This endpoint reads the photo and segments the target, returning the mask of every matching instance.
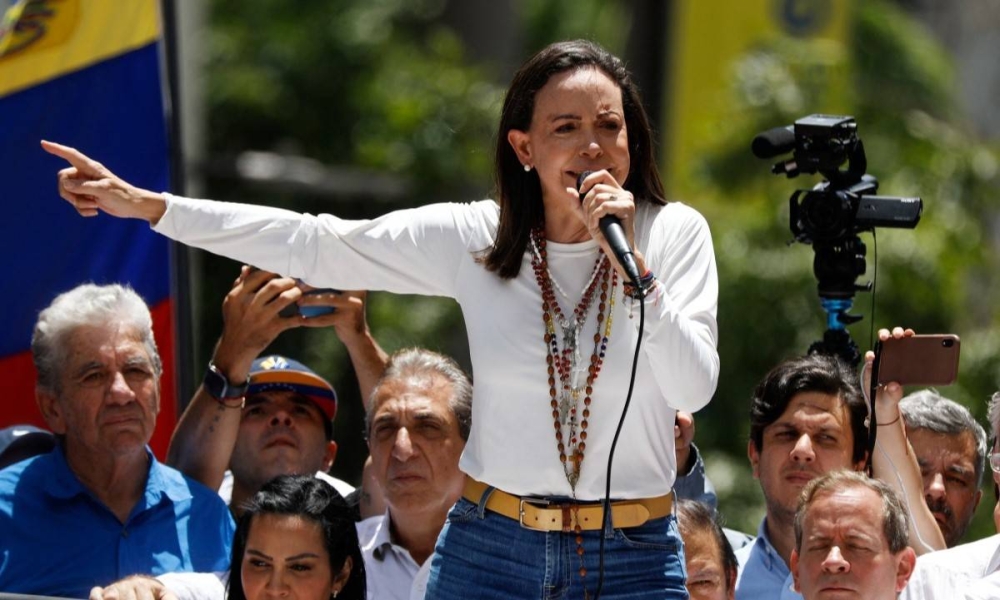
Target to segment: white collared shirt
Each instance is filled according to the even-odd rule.
[[[1000,534],[985,539],[930,553],[918,557],[915,570],[906,587],[900,596],[900,600],[983,600],[1000,598]]]
[[[357,524],[359,540],[367,574],[367,600],[410,600],[413,584],[420,567],[405,548],[393,542],[391,538],[390,516],[387,510],[383,515],[370,517]]]

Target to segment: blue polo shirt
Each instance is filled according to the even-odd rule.
[[[0,591],[86,599],[92,586],[103,586],[132,574],[158,574],[177,571],[225,571],[229,565],[234,523],[228,509],[216,493],[157,461],[148,448],[150,464],[145,493],[132,510],[124,524],[80,482],[70,468],[61,449],[20,462],[0,471]]]
[[[739,569],[735,593],[736,600],[802,600],[802,596],[792,589],[793,578],[788,566],[769,541],[767,534],[765,517],[761,522],[756,540],[735,552],[739,565]]]

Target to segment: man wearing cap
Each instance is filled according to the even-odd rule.
[[[278,475],[297,473],[314,473],[345,496],[354,491],[352,486],[327,474],[336,457],[337,445],[333,438],[333,421],[336,415],[337,399],[333,386],[299,361],[277,355],[268,355],[253,361],[240,428],[230,462],[230,468],[220,488],[220,494],[236,512],[265,483]]]
[[[451,508],[462,493],[465,476],[459,468],[459,460],[471,428],[472,385],[462,369],[450,358],[425,349],[412,348],[394,352],[376,385],[366,412],[366,428],[371,456],[371,471],[383,493],[387,509],[383,514],[368,518],[357,525],[366,574],[367,598],[371,600],[403,600],[422,598],[435,543]],[[149,598],[159,600],[224,600],[228,574],[201,574],[184,573],[163,575],[156,578],[132,577],[90,595],[94,600],[126,600],[132,598]]]
[[[224,328],[202,384],[182,416],[170,444],[167,462],[227,497],[226,469],[232,472],[230,506],[238,515],[241,503],[253,495],[266,482],[277,475],[316,473],[345,495],[354,488],[325,474],[336,458],[332,421],[336,413],[336,395],[331,384],[300,362],[277,355],[257,357],[282,331],[298,326],[333,327],[349,351],[364,397],[368,394],[383,368],[386,356],[370,334],[364,316],[363,293],[333,293],[303,295],[299,282],[245,266],[223,303]],[[332,306],[336,311],[316,316],[282,316],[283,309],[297,302],[301,306]]]

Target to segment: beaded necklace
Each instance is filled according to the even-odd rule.
[[[612,315],[617,281],[617,273],[603,252],[599,253],[592,276],[585,287],[581,298],[570,319],[564,314],[553,289],[553,280],[548,269],[546,243],[543,232],[536,228],[531,231],[532,254],[531,261],[536,279],[542,293],[542,317],[545,329],[544,340],[547,351],[547,365],[550,401],[557,447],[566,478],[574,492],[578,481],[586,447],[587,432],[594,383],[601,371],[612,326]],[[580,343],[580,331],[586,321],[595,297],[598,298],[597,329],[593,337],[594,348],[588,365],[583,364]],[[579,379],[585,368],[586,382],[581,387]],[[557,335],[557,325],[562,335]]]
[[[547,351],[546,356],[550,403],[559,458],[574,499],[586,448],[587,430],[594,383],[601,371],[612,327],[612,317],[618,277],[610,262],[603,252],[599,252],[594,269],[570,320],[564,315],[553,290],[553,284],[565,298],[570,299],[556,282],[548,268],[545,236],[541,228],[531,230],[532,267],[542,295],[542,316],[545,329],[544,341]],[[595,296],[599,297],[596,332],[593,337],[594,348],[587,366],[585,386],[579,386],[579,375],[583,369],[580,347],[580,330],[585,323]],[[579,515],[579,505],[575,505],[574,516],[576,524],[574,528],[575,540],[580,561],[579,575],[583,580],[587,573],[584,563],[584,547]],[[562,331],[562,347],[560,350],[556,324]],[[584,586],[584,598],[589,600],[589,594]],[[580,397],[584,405],[580,411]]]

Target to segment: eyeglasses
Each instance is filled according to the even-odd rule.
[[[996,452],[989,455],[989,461],[991,470],[995,473],[1000,474],[1000,452]]]

